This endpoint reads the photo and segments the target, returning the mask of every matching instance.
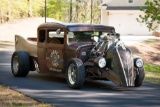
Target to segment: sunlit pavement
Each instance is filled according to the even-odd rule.
[[[144,36],[138,35],[123,35],[120,37],[123,42],[127,45],[136,45],[136,43],[139,43],[149,39],[160,39],[160,37],[156,37],[151,35]]]

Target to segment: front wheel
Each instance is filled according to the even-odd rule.
[[[73,58],[69,64],[67,71],[67,82],[70,88],[72,88],[77,89],[82,87],[84,83],[85,77],[85,69],[83,65],[83,63],[80,59],[76,58]]]
[[[135,87],[140,87],[143,83],[145,75],[145,72],[143,67],[139,68],[137,68],[135,82]]]

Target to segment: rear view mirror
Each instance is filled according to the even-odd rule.
[[[61,33],[61,29],[59,29],[55,32],[59,35]]]

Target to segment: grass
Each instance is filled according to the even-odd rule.
[[[148,82],[156,84],[160,84],[160,66],[147,63],[146,62],[144,66],[145,68],[146,74],[145,78],[145,82]]]
[[[145,64],[144,63],[145,71],[146,71],[145,74],[146,74],[145,77],[145,82],[148,82],[156,84],[160,84],[160,38],[156,39],[150,39],[143,41],[143,42],[136,45],[131,46],[130,49],[132,49],[134,56],[139,56],[144,60]]]
[[[38,102],[33,99],[22,94],[13,90],[12,90],[8,87],[1,85],[0,86],[0,97],[1,95],[0,100],[0,107],[52,107],[51,105],[43,103]]]

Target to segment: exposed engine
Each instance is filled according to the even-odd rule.
[[[89,74],[94,78],[101,78],[105,77],[105,78],[110,80],[114,82],[119,85],[124,86],[134,86],[134,75],[133,66],[134,68],[132,54],[130,50],[126,47],[125,47],[124,43],[120,41],[120,35],[118,34],[106,34],[108,35],[103,35],[101,36],[99,41],[92,49],[89,55],[89,59],[85,64],[87,65],[92,63],[92,66],[89,66],[88,69]]]
[[[112,34],[110,33],[106,35],[101,35],[100,40],[99,38],[99,42],[97,42],[97,43],[92,49],[89,55],[89,59],[90,57],[89,61],[92,61],[101,68],[104,68],[106,65],[106,60],[107,52],[110,48],[114,48],[116,44],[120,39],[119,37],[121,36],[118,34]]]

